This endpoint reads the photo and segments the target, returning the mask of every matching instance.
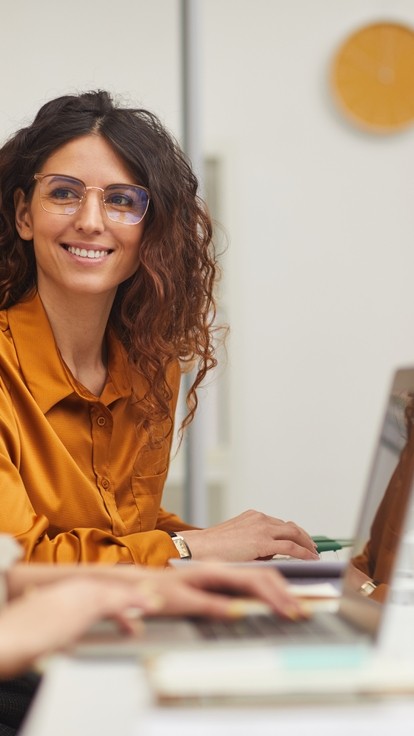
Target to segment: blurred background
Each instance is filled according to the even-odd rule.
[[[380,131],[352,120],[339,104],[332,83],[332,65],[344,41],[360,27],[384,21],[414,27],[413,0],[188,0],[197,5],[196,72],[198,134],[201,147],[201,184],[215,220],[224,276],[219,286],[219,317],[230,324],[230,335],[218,369],[204,387],[195,439],[203,499],[194,512],[186,482],[186,442],[173,460],[163,506],[189,516],[203,526],[253,508],[300,523],[312,534],[347,536],[352,533],[394,367],[414,363],[414,126],[391,126]],[[124,102],[152,109],[183,143],[183,3],[179,0],[74,0],[58,7],[52,0],[7,2],[0,29],[0,59],[3,75],[0,117],[1,140],[30,121],[41,104],[55,96],[99,87],[109,89]],[[409,82],[414,86],[414,65],[408,63]]]

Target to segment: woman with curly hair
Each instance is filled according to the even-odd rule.
[[[213,291],[217,268],[210,217],[197,192],[198,183],[181,149],[156,116],[146,110],[117,106],[106,91],[94,91],[55,98],[40,109],[32,124],[13,135],[0,150],[0,531],[14,535],[24,547],[25,559],[37,562],[78,562],[166,564],[171,557],[192,557],[196,559],[251,560],[281,553],[303,558],[317,557],[312,539],[298,526],[251,510],[210,529],[195,529],[160,506],[168,467],[181,371],[192,366],[195,377],[187,397],[188,414],[182,425],[189,424],[197,407],[197,388],[216,362],[213,339],[215,311]]]

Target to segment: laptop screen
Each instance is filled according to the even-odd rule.
[[[376,450],[350,562],[347,567],[344,580],[344,596],[354,598],[360,593],[371,600],[382,603],[387,599],[392,581],[397,572],[397,560],[401,558],[402,539],[410,525],[412,488],[414,475],[414,369],[402,369],[395,373]],[[366,581],[373,581],[376,586],[375,590],[366,585]]]

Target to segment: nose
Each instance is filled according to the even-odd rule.
[[[88,187],[79,209],[75,215],[76,219],[76,227],[77,229],[89,234],[96,232],[102,232],[105,228],[105,217],[102,190],[96,187]]]

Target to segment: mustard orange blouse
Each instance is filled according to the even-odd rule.
[[[0,312],[0,532],[11,534],[23,545],[26,560],[41,562],[69,562],[134,563],[164,565],[170,557],[177,557],[177,551],[167,532],[193,528],[160,507],[161,499],[168,468],[172,437],[171,428],[165,423],[156,434],[164,438],[155,447],[150,445],[140,417],[139,400],[145,393],[145,379],[129,365],[123,346],[109,330],[108,337],[108,379],[99,399],[74,379],[61,357],[39,295]],[[177,363],[169,369],[168,379],[173,395],[170,408],[174,412],[179,389],[180,371]]]

